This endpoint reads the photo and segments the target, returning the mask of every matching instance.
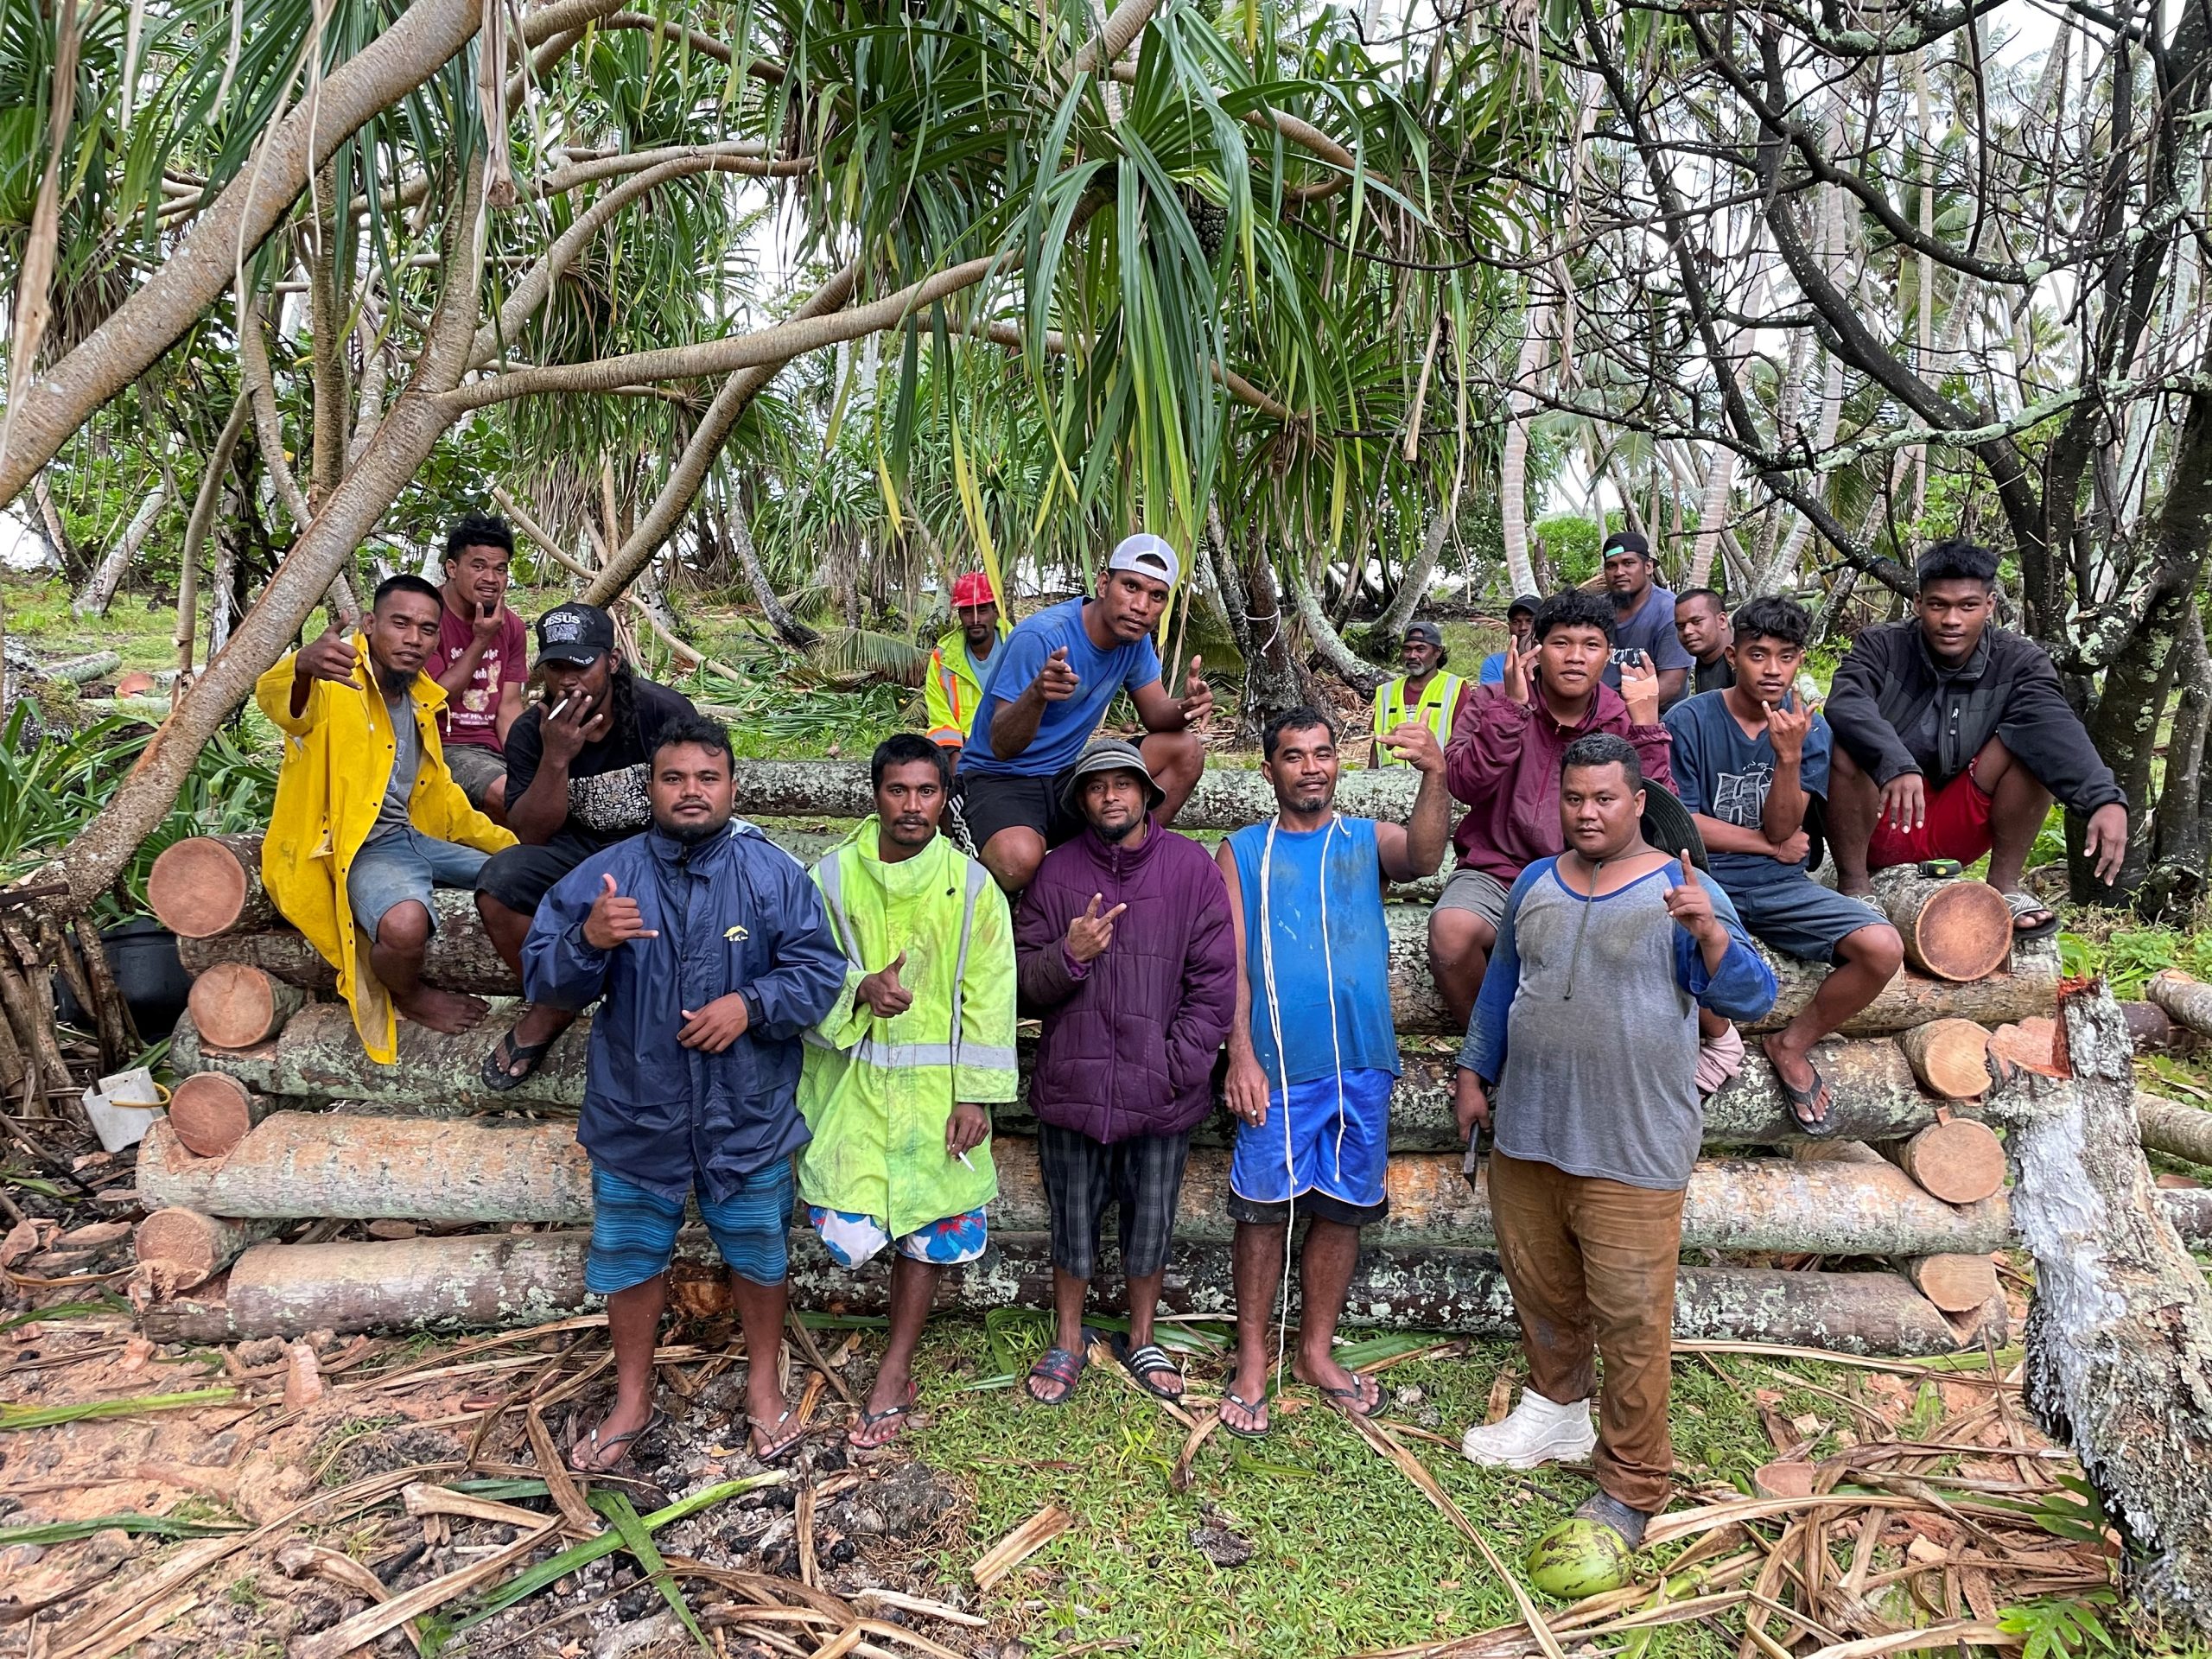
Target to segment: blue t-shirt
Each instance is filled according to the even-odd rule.
[[[1319,830],[1304,832],[1276,830],[1271,861],[1266,857],[1269,823],[1247,826],[1229,836],[1237,867],[1247,943],[1247,969],[1252,993],[1250,1023],[1253,1045],[1271,1090],[1368,1068],[1398,1075],[1400,1065],[1388,982],[1389,950],[1375,822],[1339,816]],[[1268,963],[1262,941],[1272,934],[1273,989],[1285,1053],[1279,1058],[1268,1003]],[[1260,926],[1262,861],[1269,863],[1268,930]],[[1326,930],[1323,927],[1325,874]]]
[[[1505,652],[1500,651],[1485,657],[1480,664],[1477,681],[1478,684],[1503,684],[1504,677]]]
[[[1750,737],[1726,708],[1725,690],[1695,695],[1675,705],[1662,717],[1672,738],[1672,766],[1676,793],[1688,810],[1731,824],[1758,830],[1771,785],[1775,765],[1774,747],[1765,731]],[[1711,852],[1711,871],[1727,888],[1758,885],[1803,874],[1804,861],[1786,864],[1758,855]],[[1800,766],[1799,785],[1808,796],[1825,798],[1833,741],[1826,719],[1815,712],[1803,741]],[[1796,707],[1794,692],[1785,706]]]
[[[1073,599],[1039,612],[1021,621],[992,655],[990,672],[959,766],[963,775],[1052,776],[1073,764],[1102,721],[1115,693],[1125,687],[1133,692],[1161,678],[1161,663],[1149,637],[1103,652],[1092,644],[1082,623],[1083,599]],[[993,755],[989,728],[999,702],[1015,701],[1034,680],[1052,652],[1063,646],[1079,683],[1074,695],[1061,702],[1046,703],[1035,737],[1020,755],[1004,761]]]
[[[1693,669],[1695,662],[1681,643],[1675,627],[1675,597],[1672,592],[1655,583],[1648,591],[1644,602],[1630,613],[1616,613],[1614,621],[1614,650],[1602,677],[1605,685],[1619,690],[1622,654],[1630,649],[1643,649],[1654,671]]]

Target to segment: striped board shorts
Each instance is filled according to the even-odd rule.
[[[684,1201],[663,1197],[595,1164],[592,1169],[594,1215],[586,1270],[586,1288],[594,1294],[608,1295],[645,1283],[669,1267],[684,1212]],[[783,1283],[787,1274],[788,1232],[794,1200],[794,1182],[789,1159],[784,1159],[745,1178],[737,1192],[720,1202],[700,1198],[700,1212],[723,1261],[734,1274],[753,1283],[771,1287]]]

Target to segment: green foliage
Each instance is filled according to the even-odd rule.
[[[1577,584],[1595,575],[1599,569],[1599,550],[1604,536],[1599,527],[1585,517],[1557,513],[1538,520],[1532,527],[1535,536],[1540,538],[1553,570],[1554,586],[1560,588]]]
[[[1999,1628],[2023,1638],[2019,1659],[2087,1659],[2089,1655],[2119,1652],[2118,1645],[2096,1610],[2114,1606],[2117,1599],[2111,1591],[2099,1590],[2080,1597],[2048,1597],[2001,1610],[1997,1621]]]
[[[0,1548],[19,1544],[46,1546],[81,1541],[104,1530],[117,1529],[136,1535],[169,1539],[193,1538],[245,1529],[240,1522],[213,1526],[167,1516],[125,1513],[77,1520],[0,1528]]]
[[[162,1395],[151,1395],[46,1407],[28,1407],[0,1403],[0,1431],[16,1431],[63,1424],[126,1416],[218,1403],[234,1398],[239,1391],[227,1385]]]
[[[2124,926],[2098,934],[2068,930],[2058,936],[2062,969],[2069,977],[2103,977],[2117,996],[2126,999],[2139,998],[2150,977],[2168,968],[2179,968],[2200,977],[2212,978],[2212,933]]]

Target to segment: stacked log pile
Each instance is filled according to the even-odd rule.
[[[569,1116],[582,1099],[589,1019],[577,1022],[522,1088],[493,1096],[477,1080],[480,1056],[516,1010],[502,1007],[480,1031],[453,1039],[404,1022],[395,1065],[368,1061],[319,956],[273,918],[250,838],[178,842],[156,865],[149,892],[197,976],[191,1009],[171,1044],[177,1096],[140,1150],[141,1278],[149,1333],[192,1340],[402,1326],[502,1324],[581,1306],[589,1176]],[[2027,945],[1987,973],[1989,910],[1955,883],[1885,889],[1880,900],[1914,941],[1912,966],[1820,1058],[1851,1153],[1812,1156],[1755,1042],[1745,1071],[1707,1103],[1707,1149],[1687,1195],[1676,1328],[1681,1336],[1789,1342],[1855,1352],[1932,1353],[2003,1332],[1990,1255],[2014,1242],[1999,1141],[1980,1120],[1990,1027],[2053,1016],[2059,976],[2055,949]],[[1351,1323],[1504,1333],[1510,1305],[1494,1262],[1485,1179],[1467,1179],[1450,1108],[1455,1046],[1425,961],[1426,908],[1393,905],[1391,987],[1405,1069],[1392,1114],[1389,1219],[1374,1230],[1346,1317]],[[1046,1209],[1026,1103],[998,1116],[992,1254],[946,1283],[948,1306],[1050,1305]],[[1228,1311],[1226,1114],[1215,1114],[1191,1160],[1166,1300],[1179,1312]],[[748,812],[842,817],[865,810],[864,767],[764,764],[746,768]],[[495,997],[518,991],[461,894],[443,896],[426,979]],[[836,1270],[802,1230],[794,1236],[793,1293],[800,1306],[880,1307],[885,1281]],[[1201,831],[1260,817],[1255,776],[1209,773],[1186,818]],[[368,1242],[275,1243],[270,1235],[302,1221],[393,1223]],[[1402,810],[1406,779],[1365,772],[1346,777],[1347,810]],[[1780,1025],[1819,983],[1820,970],[1778,962],[1784,999],[1759,1030]],[[2168,1217],[2194,1243],[2212,1244],[2212,1213],[2177,1192]],[[1873,1263],[1875,1271],[1777,1271],[1776,1258]],[[818,829],[788,843],[810,855],[824,845]],[[711,1249],[687,1231],[684,1250],[704,1261]]]

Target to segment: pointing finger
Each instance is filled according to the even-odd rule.
[[[1106,913],[1103,919],[1109,923],[1128,908],[1127,902],[1118,903],[1113,909]]]
[[[1681,870],[1684,882],[1688,885],[1696,885],[1696,879],[1691,857],[1688,850],[1684,849],[1680,855]]]

